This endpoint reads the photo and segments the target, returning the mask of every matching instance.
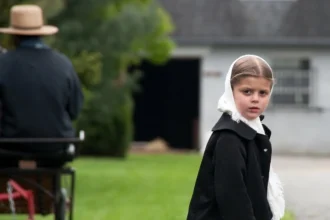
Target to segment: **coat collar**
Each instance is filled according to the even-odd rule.
[[[257,134],[257,132],[253,129],[243,122],[238,123],[233,120],[232,120],[230,115],[226,113],[224,113],[212,129],[212,131],[229,130],[233,131],[243,138],[249,140],[253,140]],[[263,127],[267,136],[270,138],[271,134],[271,132],[269,128],[263,124]],[[264,115],[260,115],[260,120],[264,119]]]

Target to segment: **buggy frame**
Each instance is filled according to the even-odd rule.
[[[7,204],[5,208],[0,206],[0,214],[28,214],[28,220],[35,220],[34,215],[39,214],[43,215],[54,214],[55,220],[65,220],[68,213],[68,219],[73,220],[74,202],[76,178],[76,173],[75,169],[69,166],[57,167],[53,168],[33,166],[31,167],[25,167],[19,166],[12,168],[4,168],[0,169],[0,205]],[[0,146],[4,143],[52,143],[79,144],[84,140],[84,133],[82,130],[78,138],[0,138]],[[20,154],[22,155],[20,162],[34,162],[38,160],[38,158],[33,158],[33,155]],[[70,184],[69,187],[70,195],[65,195],[67,194],[63,187],[62,177],[69,177]],[[6,150],[0,149],[0,157],[3,156],[12,155],[13,153]],[[72,161],[77,155],[76,150],[71,157],[73,157],[67,161]],[[47,158],[45,154],[40,157]],[[18,207],[13,207],[13,203]]]

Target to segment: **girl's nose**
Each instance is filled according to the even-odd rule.
[[[252,96],[252,102],[259,102],[259,98],[260,98],[258,93],[254,93]]]

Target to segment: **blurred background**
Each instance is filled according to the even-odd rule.
[[[274,69],[276,83],[270,106],[266,112],[264,122],[271,128],[274,158],[273,164],[284,184],[288,212],[285,219],[313,220],[330,219],[330,177],[330,160],[330,138],[327,127],[330,123],[330,73],[330,26],[326,24],[330,17],[330,0],[135,0],[0,0],[0,26],[8,26],[10,7],[15,4],[29,3],[38,4],[43,8],[48,23],[59,26],[59,34],[45,39],[49,45],[70,57],[84,87],[85,101],[83,112],[75,123],[77,129],[86,131],[86,140],[82,146],[80,158],[74,162],[78,176],[75,209],[75,218],[81,220],[132,220],[181,220],[186,218],[188,206],[203,151],[212,127],[221,115],[216,108],[218,99],[224,91],[224,79],[230,64],[238,57],[244,54],[255,54],[264,58]],[[0,35],[0,45],[8,50],[12,47],[7,35]],[[1,215],[0,219],[10,219]]]

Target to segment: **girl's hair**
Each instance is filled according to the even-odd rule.
[[[266,63],[261,59],[257,57],[253,56],[248,56],[244,57],[240,58],[242,59],[237,60],[232,69],[231,80],[231,84],[232,88],[235,85],[243,78],[251,76],[256,77],[263,77],[271,81],[273,86],[274,80],[272,70],[267,63]]]

